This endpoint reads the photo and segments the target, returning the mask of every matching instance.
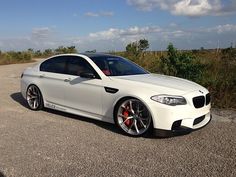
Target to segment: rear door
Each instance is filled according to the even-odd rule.
[[[66,73],[66,68],[68,57],[69,56],[59,56],[47,60],[41,64],[40,69],[40,88],[44,98],[44,100],[53,104],[64,105],[65,93],[64,89],[66,84],[65,79],[68,77],[64,74]]]

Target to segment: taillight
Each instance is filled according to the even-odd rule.
[[[24,75],[24,74],[23,72],[21,75],[21,79]]]

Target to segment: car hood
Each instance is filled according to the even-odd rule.
[[[171,91],[175,91],[178,93],[187,93],[193,91],[199,90],[199,89],[203,90],[207,90],[206,89],[198,84],[188,80],[175,77],[157,74],[144,74],[142,75],[137,75],[121,76],[111,77],[112,80],[121,81],[125,84],[124,81],[130,82],[134,82],[136,84],[140,84],[144,86],[146,85],[149,89],[153,90],[157,90],[164,93],[168,90],[165,89],[173,90]]]

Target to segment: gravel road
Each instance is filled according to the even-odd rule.
[[[24,176],[29,177],[40,176],[44,177],[51,176],[63,176],[67,177],[80,176],[172,176],[227,176],[236,177],[236,112],[232,110],[213,110],[213,120],[208,126],[200,130],[187,135],[163,139],[159,139],[150,135],[144,138],[133,138],[122,135],[114,125],[96,121],[72,115],[49,110],[34,112],[29,110],[21,96],[20,91],[20,73],[27,67],[34,63],[28,64],[19,64],[0,66],[0,176],[11,177],[9,176],[19,177]]]

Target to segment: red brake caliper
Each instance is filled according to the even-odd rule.
[[[125,125],[129,127],[131,125],[132,121],[130,119],[129,120],[126,120],[128,117],[129,116],[129,112],[127,110],[124,110],[123,115],[125,118],[123,118],[125,122]],[[125,120],[126,120],[126,121]]]

